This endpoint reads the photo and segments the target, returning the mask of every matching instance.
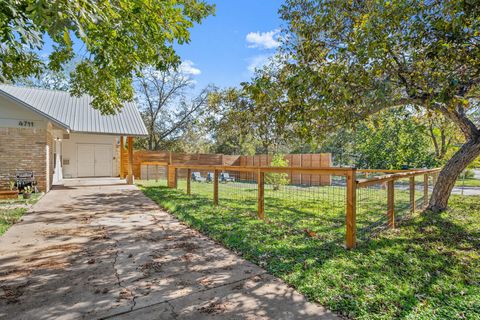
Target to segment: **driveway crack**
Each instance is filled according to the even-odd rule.
[[[196,294],[216,289],[234,284],[244,282],[249,280],[269,273],[265,271],[259,273],[254,275],[233,281],[214,286],[196,291]],[[170,299],[159,301],[136,309],[136,311],[148,308],[153,306],[160,305],[166,303],[171,310],[173,315],[173,319],[178,319],[178,315],[175,311],[172,302],[177,300],[186,298],[186,296],[181,296],[183,297],[178,297]],[[132,311],[133,307],[130,311],[125,311],[110,315],[105,317],[99,319],[110,319],[116,317],[120,315],[127,314]]]
[[[175,307],[174,306],[170,301],[166,301],[166,302],[168,305],[170,307],[173,319],[178,319],[178,315],[175,311]]]
[[[115,243],[115,250],[114,259],[112,263],[112,265],[116,279],[117,279],[117,285],[122,289],[119,296],[119,299],[125,298],[126,299],[130,298],[131,300],[132,305],[130,309],[131,312],[135,307],[136,305],[136,297],[133,291],[124,285],[122,283],[117,267],[117,263],[119,256],[119,241],[114,239]]]

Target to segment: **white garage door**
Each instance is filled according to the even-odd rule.
[[[107,177],[112,176],[112,170],[113,148],[111,145],[101,144],[77,144],[77,165],[78,177]]]

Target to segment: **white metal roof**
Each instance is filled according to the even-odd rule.
[[[131,136],[144,136],[148,134],[146,128],[135,103],[131,102],[124,103],[123,108],[116,115],[103,115],[97,110],[92,108],[90,104],[93,98],[87,95],[76,97],[67,92],[62,91],[0,84],[0,94],[9,98],[38,113],[52,121],[74,132],[94,133]]]

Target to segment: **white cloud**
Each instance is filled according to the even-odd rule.
[[[184,74],[187,75],[192,75],[192,76],[201,74],[201,70],[195,67],[194,68],[194,63],[190,60],[185,60],[180,64],[179,69],[179,71]]]
[[[247,67],[247,68],[250,73],[254,73],[255,70],[264,66],[268,61],[271,56],[269,55],[258,55],[248,59],[249,63],[249,64]]]
[[[278,39],[279,29],[271,31],[265,32],[251,32],[247,34],[246,39],[249,48],[253,48],[272,49],[276,48],[281,44],[277,41]]]

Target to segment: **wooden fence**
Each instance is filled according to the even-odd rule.
[[[241,156],[237,155],[209,154],[194,154],[178,153],[166,151],[135,151],[133,154],[133,175],[138,179],[142,178],[142,165],[152,165],[165,163],[179,165],[185,164],[190,165],[231,166],[256,167],[266,167],[270,166],[272,159],[272,155]],[[289,154],[285,155],[285,160],[287,160],[290,167],[306,168],[327,167],[332,167],[331,153],[323,153],[321,154]],[[331,175],[311,175],[307,173],[288,172],[288,179],[294,184],[331,185]],[[251,173],[243,172],[241,178],[256,180],[256,175],[251,175]],[[121,161],[123,167],[121,172],[127,172],[128,166],[128,160]],[[143,172],[157,172],[157,168],[146,168]],[[127,149],[122,152],[123,159],[127,159]]]
[[[407,188],[410,194],[410,211],[414,211],[418,207],[415,202],[415,177],[423,176],[423,208],[427,203],[429,188],[435,184],[437,175],[440,169],[409,170],[357,170],[353,168],[320,167],[314,168],[290,167],[246,166],[204,165],[195,165],[181,164],[181,165],[167,165],[167,184],[169,188],[176,188],[180,170],[186,172],[186,193],[191,195],[191,173],[197,171],[213,173],[213,202],[215,206],[219,205],[219,177],[222,172],[237,172],[256,175],[257,203],[257,214],[259,219],[265,219],[265,175],[273,173],[282,174],[316,176],[314,175],[337,176],[343,177],[345,184],[328,188],[344,188],[344,196],[345,230],[345,244],[348,249],[355,248],[357,243],[357,209],[359,202],[357,198],[357,193],[360,189],[375,186],[386,187],[386,201],[387,205],[386,212],[388,227],[395,228],[395,182],[404,179],[409,179],[410,183]],[[362,179],[358,179],[359,174],[380,174],[378,176]],[[299,187],[294,187],[296,193]]]
[[[141,168],[142,164],[164,163],[173,164],[212,165],[238,165],[240,164],[239,160],[240,156],[234,156],[219,154],[196,154],[178,153],[166,151],[146,151],[142,150],[133,152],[133,174],[138,180],[141,176]],[[128,160],[122,161],[123,168],[123,172],[127,172]],[[122,155],[123,159],[127,159],[127,150],[123,150]]]
[[[332,167],[332,158],[330,153],[322,153],[320,154],[286,154],[284,157],[287,162],[289,167],[306,168]],[[331,185],[331,175],[314,175],[306,173],[300,173],[296,171],[288,171],[288,178],[292,184],[323,185]],[[241,156],[239,160],[239,166],[250,167],[269,167],[272,161],[272,155],[257,155],[253,156]],[[242,178],[249,179],[249,174],[247,173],[243,173]],[[255,177],[251,178],[256,181]]]

